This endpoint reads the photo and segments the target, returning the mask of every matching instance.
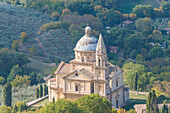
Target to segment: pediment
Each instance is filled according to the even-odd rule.
[[[87,73],[82,73],[81,71],[83,70],[84,72],[84,69],[79,69],[81,70],[75,70],[68,74],[63,77],[64,78],[70,79],[81,80],[91,80],[91,78],[88,74],[87,76]],[[91,76],[92,76],[92,75],[91,74]]]

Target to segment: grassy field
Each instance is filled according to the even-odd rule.
[[[161,5],[160,4],[157,0],[118,0],[117,3],[116,7],[117,6],[119,6],[115,9],[121,12],[122,13],[130,13],[132,10],[136,5],[141,5],[139,4],[144,5],[151,5],[156,8],[157,8]]]
[[[29,58],[31,61],[31,63],[26,66],[26,68],[32,71],[37,71],[35,72],[42,73],[44,75],[48,75],[52,73],[53,68],[56,68],[57,67],[55,63],[46,63],[41,61],[37,59]]]
[[[123,107],[123,108],[127,110],[127,111],[131,109],[135,109],[134,108],[133,106],[136,104],[146,104],[147,96],[148,95],[140,94],[136,95],[136,93],[130,93],[130,103]]]

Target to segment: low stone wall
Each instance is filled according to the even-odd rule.
[[[49,97],[48,96],[48,95],[45,96],[32,101],[27,103],[28,108],[29,107],[37,103],[38,103],[43,100]]]

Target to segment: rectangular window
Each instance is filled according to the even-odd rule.
[[[78,91],[78,86],[75,86],[75,91]]]
[[[112,93],[110,96],[110,101],[112,104]]]
[[[116,81],[116,87],[118,87],[118,81]]]
[[[118,100],[116,100],[116,108],[118,108]]]

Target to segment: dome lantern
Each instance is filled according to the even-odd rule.
[[[89,37],[91,36],[91,27],[89,26],[88,25],[85,29],[85,35]]]

